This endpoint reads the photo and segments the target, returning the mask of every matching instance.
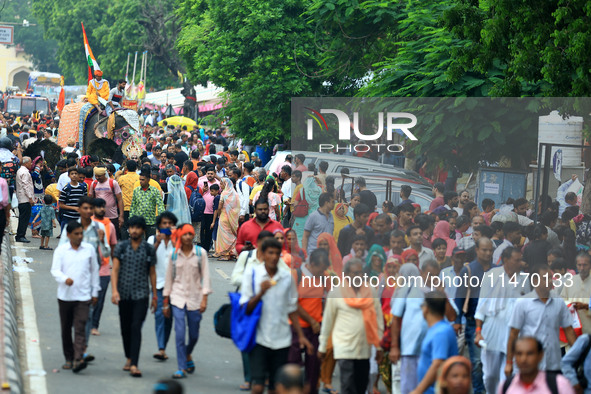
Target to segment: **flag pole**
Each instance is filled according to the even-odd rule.
[[[146,59],[145,63],[144,80],[144,88],[147,95],[147,69],[148,55],[148,51],[145,51],[145,55]]]
[[[134,63],[133,72],[132,85],[136,84],[135,83],[136,64],[137,62],[137,50],[135,53]]]
[[[126,82],[130,82],[128,80],[128,75],[130,59],[130,53],[128,53],[127,62],[125,78]]]

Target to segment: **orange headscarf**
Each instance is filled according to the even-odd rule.
[[[174,248],[173,255],[175,259],[181,247],[182,243],[182,236],[188,233],[195,235],[195,230],[191,224],[186,223],[182,225],[178,228],[172,232],[171,239]]]
[[[369,216],[368,218],[367,225],[371,227],[371,222],[380,214],[377,212],[372,212]]]
[[[285,238],[283,250],[287,253],[291,255],[291,262],[295,264],[293,267],[289,263],[290,268],[296,268],[300,267],[304,260],[307,256],[305,252],[300,248],[298,242],[297,237],[298,236],[294,237],[294,241],[290,244],[287,240],[288,233],[293,232],[296,236],[295,230],[287,227],[284,231]]]
[[[374,299],[370,288],[366,286],[360,288],[359,296],[357,297],[351,287],[345,286],[342,293],[345,303],[350,307],[363,310],[362,311],[367,340],[369,344],[376,346],[378,348],[380,345],[380,340],[378,332],[377,315],[374,306]]]
[[[343,270],[342,257],[334,238],[331,234],[325,232],[320,234],[317,239],[317,247],[321,241],[327,241],[329,245],[329,253],[330,263],[329,272],[336,274],[338,276],[340,276]]]
[[[472,368],[471,363],[466,357],[460,356],[453,356],[444,362],[441,368],[441,372],[438,379],[438,383],[441,393],[449,393],[448,388],[446,382],[446,378],[448,373],[452,366],[459,364],[465,366],[468,371],[468,376],[471,376],[471,370]]]
[[[419,257],[417,252],[413,249],[407,249],[406,251],[405,249],[401,255],[401,257],[404,263],[406,263],[409,256],[415,255],[417,258]]]

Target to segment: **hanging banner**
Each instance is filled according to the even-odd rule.
[[[125,99],[121,101],[121,106],[128,109],[137,110],[138,108],[138,102],[135,100],[125,100]]]
[[[560,182],[561,182],[562,167],[563,159],[562,153],[562,149],[558,149],[554,154],[553,159],[553,172],[556,179]]]

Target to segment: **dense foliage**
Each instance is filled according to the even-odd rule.
[[[165,85],[164,80],[185,72],[193,83],[212,82],[226,90],[227,106],[223,115],[229,116],[233,129],[249,142],[273,143],[290,139],[290,97],[320,96],[474,97],[587,96],[591,93],[591,60],[587,55],[591,42],[588,27],[591,20],[591,7],[583,0],[522,1],[498,0],[431,0],[427,1],[373,0],[185,0],[167,1],[113,0],[108,7],[95,2],[83,3],[72,0],[33,0],[35,15],[45,29],[45,36],[58,42],[57,59],[63,73],[83,83],[86,73],[81,59],[83,51],[79,23],[84,20],[94,52],[107,74],[121,74],[128,52],[147,50],[151,53],[148,78],[153,75],[151,84]],[[417,155],[428,153],[431,164],[456,165],[465,169],[475,168],[479,160],[494,162],[508,156],[514,166],[522,166],[535,155],[536,118],[550,109],[536,104],[526,107],[528,115],[515,120],[515,127],[501,130],[493,124],[483,125],[476,116],[458,119],[456,128],[437,128],[436,112],[430,126],[422,129],[418,144],[408,144],[408,150]],[[567,113],[583,113],[572,108],[565,108]],[[455,106],[444,108],[453,113]]]
[[[173,13],[174,9],[164,0],[153,0],[149,2],[138,0],[112,0],[108,5],[98,2],[82,2],[74,0],[33,0],[33,12],[45,29],[45,38],[57,41],[58,49],[56,58],[60,68],[68,83],[86,84],[87,78],[87,70],[85,60],[81,26],[80,22],[84,23],[91,48],[105,74],[108,79],[124,78],[128,52],[132,53],[131,63],[133,63],[133,53],[138,50],[138,62],[135,82],[139,81],[140,55],[146,49],[150,54],[148,64],[148,78],[151,79],[150,86],[164,88],[178,79],[177,72],[184,71],[174,48],[178,30]],[[131,79],[132,64],[129,71]]]

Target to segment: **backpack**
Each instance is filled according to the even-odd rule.
[[[11,187],[14,191],[16,179],[16,174],[18,167],[14,160],[13,160],[6,162],[2,163],[2,168],[0,172],[0,177],[4,178],[7,182],[10,188]]]
[[[114,188],[114,181],[113,179],[109,177],[109,186],[116,200],[116,196]],[[93,192],[96,196],[95,189],[99,181],[95,180],[91,183],[91,189]]]
[[[558,388],[557,385],[557,376],[558,374],[554,372],[550,372],[546,371],[546,383],[549,389],[552,394],[559,394]],[[507,392],[507,391],[515,375],[513,375],[507,379],[504,383],[502,387],[502,394],[508,393]]]
[[[203,196],[199,193],[198,189],[194,189],[192,186],[187,186],[191,191],[191,195],[188,203],[191,215],[191,222],[201,222],[203,218],[206,204]]]

